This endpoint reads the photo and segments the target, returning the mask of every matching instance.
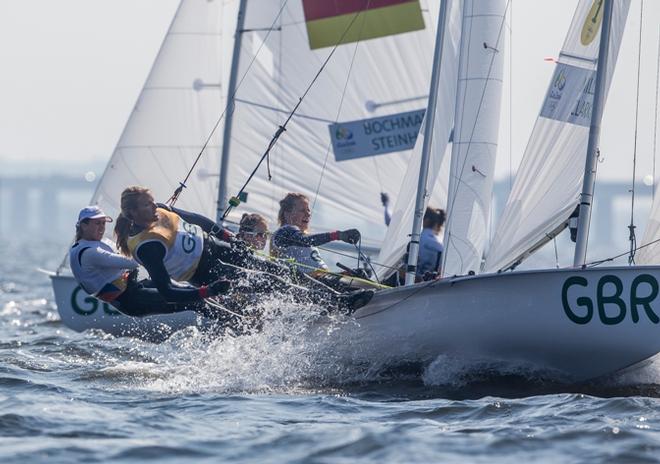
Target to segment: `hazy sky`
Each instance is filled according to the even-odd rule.
[[[177,5],[178,0],[0,0],[0,171],[31,169],[39,174],[56,162],[68,162],[83,172],[109,158],[148,72]],[[512,79],[505,87],[502,147],[509,147],[509,89],[512,89],[512,165],[517,165],[539,110],[553,67],[543,58],[557,56],[574,11],[576,0],[512,0]],[[601,148],[605,159],[599,169],[599,178],[631,179],[639,23],[641,0],[632,0],[627,28],[604,120]],[[651,172],[660,10],[660,0],[644,0],[641,99],[638,146],[638,178]],[[508,156],[500,160],[499,177],[505,176],[509,163]]]

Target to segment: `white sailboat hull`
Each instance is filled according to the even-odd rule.
[[[153,340],[158,340],[168,337],[171,333],[189,326],[197,325],[202,322],[192,310],[179,313],[138,318],[127,316],[116,310],[112,305],[92,297],[81,288],[72,276],[64,275],[51,275],[55,299],[60,317],[65,326],[79,332],[92,329],[98,329],[115,336],[130,336]]]
[[[370,304],[355,313],[354,318],[329,330],[326,321],[310,327],[309,336],[317,340],[324,336],[332,346],[333,352],[343,362],[376,364],[385,367],[411,363],[427,365],[442,355],[456,356],[465,359],[486,359],[522,363],[542,370],[557,371],[572,380],[583,380],[613,373],[642,361],[660,352],[660,302],[658,298],[659,266],[531,271],[461,277],[378,292]],[[199,322],[193,312],[136,319],[122,315],[100,302],[94,305],[69,277],[53,276],[53,283],[59,311],[65,325],[78,331],[94,328],[116,335],[147,336],[164,335]]]
[[[571,269],[519,272],[462,277],[381,292],[368,306],[355,313],[357,324],[350,324],[334,334],[343,338],[335,344],[336,349],[348,348],[343,354],[358,362],[378,360],[385,365],[413,362],[430,363],[440,355],[454,355],[463,359],[490,359],[509,362],[519,362],[539,369],[556,370],[577,381],[613,373],[651,357],[660,351],[660,337],[658,287],[660,268],[656,266],[591,269]]]

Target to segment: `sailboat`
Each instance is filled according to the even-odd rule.
[[[480,117],[498,108],[497,75],[505,1],[443,1],[440,6],[431,83],[424,126],[403,174],[393,217],[378,259],[380,276],[397,267],[413,224],[408,270],[413,275],[421,215],[429,198],[446,198],[450,219],[445,236],[444,279],[379,291],[368,305],[358,310],[349,322],[330,332],[323,320],[308,328],[312,337],[332,337],[335,357],[343,362],[372,363],[389,366],[414,362],[426,366],[441,355],[516,362],[559,373],[574,382],[610,374],[643,362],[660,351],[657,302],[660,266],[589,268],[584,264],[600,119],[630,3],[624,0],[580,0],[545,100],[495,237],[486,254],[484,226],[492,181],[493,147],[497,142],[486,138],[496,132],[491,117]],[[580,210],[575,264],[573,268],[507,272],[566,227],[568,219],[578,205]],[[144,172],[127,164],[131,135],[138,134],[129,123],[105,175],[112,180],[116,167],[125,163],[124,173]],[[101,184],[94,200],[111,202],[129,178],[115,179],[114,190]],[[57,288],[64,278],[54,277],[55,292],[62,319],[70,316],[60,306],[72,293]],[[263,35],[274,28],[262,25],[237,27],[239,31],[261,32],[261,41],[252,42],[257,50],[266,42]],[[248,100],[244,112],[256,114],[265,107],[277,112],[278,105]],[[440,173],[448,151],[451,155],[450,177],[444,192]],[[577,165],[587,165],[581,196]],[[232,135],[232,144],[249,145],[251,138]],[[261,64],[265,73],[272,68],[270,58]],[[272,99],[279,95],[259,83]],[[379,46],[378,39],[358,44]],[[261,4],[259,13],[268,13],[267,5]],[[192,1],[183,1],[182,6],[202,4]],[[291,137],[291,148],[302,142]],[[149,90],[140,97],[152,101]],[[154,147],[136,147],[149,153]],[[273,188],[263,181],[263,191]],[[255,128],[240,125],[247,133]],[[285,32],[287,21],[278,26]],[[456,109],[449,117],[447,107]]]
[[[373,23],[382,23],[383,16],[410,18],[398,32],[398,20],[384,36],[346,42],[337,49],[272,152],[268,169],[264,166],[248,187],[242,205],[226,218],[236,224],[244,212],[259,213],[268,218],[277,218],[278,202],[289,191],[305,193],[313,203],[313,226],[319,231],[357,227],[362,233],[362,249],[378,249],[385,231],[379,193],[397,196],[427,102],[439,4],[434,1],[358,1],[348,12],[311,9],[326,2],[294,0],[276,2],[269,0],[228,1],[182,0],[177,9],[149,75],[92,199],[113,217],[119,213],[119,195],[126,186],[138,184],[149,187],[158,201],[168,199],[208,140],[208,144],[176,206],[212,217],[221,217],[229,195],[234,195],[257,163],[278,125],[283,122],[333,48],[312,41],[316,30],[339,20],[339,32],[345,29],[344,20],[369,3],[376,7],[356,17],[352,28],[366,38],[380,30]],[[64,266],[53,279],[57,306],[64,323],[75,330],[97,328],[117,335],[155,336],[198,323],[194,313],[136,319],[120,315],[111,306],[88,296],[77,286]],[[357,126],[370,123],[369,156],[360,153]],[[336,160],[332,140],[341,145],[345,160]],[[408,124],[407,130],[388,131],[387,124]],[[340,255],[328,255],[333,263],[339,259],[348,264]],[[437,202],[442,204],[443,189],[439,189]],[[212,129],[224,112],[216,131]]]

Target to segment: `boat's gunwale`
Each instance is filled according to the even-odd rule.
[[[497,278],[502,278],[507,279],[539,274],[550,274],[565,273],[565,274],[606,272],[607,271],[654,270],[660,272],[660,265],[640,265],[630,266],[621,265],[617,266],[589,267],[581,267],[577,268],[573,267],[541,269],[536,269],[468,275],[452,276],[430,281],[421,282],[408,286],[402,286],[376,290],[376,294],[381,297],[392,297],[400,293],[410,293],[414,288],[414,293],[424,290],[424,289],[450,287],[458,283],[472,282],[476,280],[483,280]],[[386,310],[394,308],[397,304],[397,302],[386,308],[368,312],[373,305],[369,304],[364,307],[359,309],[354,316],[355,320],[363,319],[381,313]]]

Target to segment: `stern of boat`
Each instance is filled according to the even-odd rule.
[[[193,311],[137,318],[124,315],[108,303],[97,299],[86,293],[78,284],[72,276],[52,273],[50,276],[58,311],[63,324],[70,329],[80,332],[91,329],[97,329],[116,336],[132,336],[148,339],[160,339],[165,338],[175,331],[194,325],[198,325],[198,317]]]

